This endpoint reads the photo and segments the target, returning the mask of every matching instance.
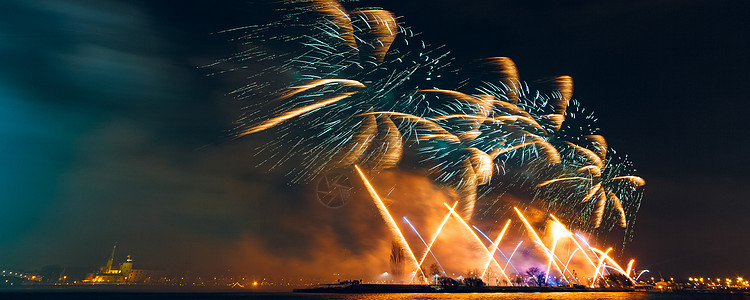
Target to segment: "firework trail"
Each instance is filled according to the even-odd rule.
[[[487,259],[492,263],[494,263],[501,272],[504,278],[505,277],[508,282],[510,282],[510,280],[505,272],[503,271],[501,266],[494,257],[494,253],[492,253],[489,249],[484,247],[484,243],[482,242],[481,238],[479,238],[471,227],[463,218],[454,211],[451,208],[447,203],[443,203],[445,207],[451,210],[451,214],[457,219],[464,228],[470,232],[474,239],[481,247],[487,255]]]
[[[568,269],[568,267],[571,261],[574,256],[580,249],[577,248],[572,252],[564,266],[563,271],[563,275]]]
[[[634,284],[636,284],[636,282],[628,275],[626,270],[622,269],[622,267],[611,257],[607,255],[607,252],[603,252],[600,250],[596,248],[592,247],[590,247],[591,250],[601,255],[600,257],[601,259],[605,259],[610,262],[613,266],[606,266],[609,267],[615,270],[620,273],[626,277]]]
[[[234,138],[259,134],[268,135],[270,140],[257,152],[269,153],[267,162],[274,167],[295,158],[292,172],[297,180],[310,180],[329,171],[359,165],[376,170],[412,164],[427,172],[434,181],[455,188],[460,196],[458,209],[466,220],[474,216],[476,199],[490,193],[522,192],[534,195],[534,201],[544,201],[554,212],[570,217],[578,228],[596,228],[609,218],[605,209],[608,203],[613,206],[621,226],[630,227],[640,204],[644,180],[632,174],[631,164],[625,159],[613,158],[604,138],[597,134],[594,116],[573,99],[573,79],[566,75],[533,82],[533,89],[521,80],[514,61],[504,57],[487,58],[466,69],[455,66],[451,54],[442,47],[433,46],[419,39],[412,29],[400,23],[392,13],[381,9],[347,9],[335,0],[296,0],[284,2],[284,14],[277,22],[228,30],[222,33],[236,35],[244,50],[207,67],[225,66],[218,74],[242,71],[254,62],[262,69],[247,77],[246,84],[230,92],[239,100],[251,100],[235,129]],[[581,202],[596,204],[581,207]],[[593,226],[587,220],[593,215]],[[415,161],[404,161],[407,156]]]
[[[509,218],[502,230],[499,234],[495,241],[491,241],[490,254],[491,252],[491,258],[494,258],[494,254],[498,251],[499,245],[507,230],[509,225],[510,225],[510,220]],[[484,267],[480,277],[484,277],[491,263],[491,259],[488,259]]]
[[[630,278],[632,278],[631,275],[630,275],[633,269],[634,268],[632,268],[635,261],[635,259],[631,259],[628,264],[626,270],[626,276]]]
[[[364,174],[356,164],[355,168],[365,185],[381,215],[388,227],[388,228],[396,239],[396,242],[401,249],[407,254],[407,258],[412,262],[417,269],[416,273],[421,271],[418,263],[412,251],[404,237],[402,232],[395,221],[383,202]],[[423,278],[427,277],[422,274]]]
[[[497,245],[497,244],[493,242],[494,241],[478,228],[476,226],[472,225],[472,229],[473,228],[478,232],[486,239],[492,244],[490,245]],[[506,265],[503,269],[503,272],[507,267],[507,262],[508,262],[510,258],[503,253],[500,249],[496,249],[496,252],[500,253],[506,261]],[[485,273],[487,272],[482,272]]]
[[[577,248],[577,250],[580,250],[582,254],[591,265],[592,267],[596,267],[594,263],[588,255],[575,237],[577,236],[567,229],[564,224],[557,219],[554,215],[550,214],[550,217],[560,226],[566,231],[568,236],[573,241]],[[575,255],[575,250],[572,255],[571,253],[571,259],[574,253]]]
[[[458,202],[456,202],[450,209],[449,211],[443,219],[438,227],[429,244],[426,245],[426,249],[424,253],[420,259],[417,265],[417,269],[421,270],[422,265],[428,253],[432,253],[431,251],[432,247],[440,234],[440,233],[452,214],[453,214]],[[414,270],[415,275],[418,270]]]
[[[417,230],[413,225],[408,219],[408,218],[404,216],[403,218],[405,222],[409,225],[425,246],[430,255],[431,255],[436,262],[437,264],[440,268],[443,274],[446,274],[445,270],[440,263],[437,258],[431,250],[430,247],[422,237]],[[421,261],[420,263],[420,269],[421,267]]]
[[[523,242],[524,241],[520,241],[516,246],[513,251],[508,258],[506,264],[503,268],[503,272],[505,272],[509,264],[512,268],[513,268],[517,275],[518,274],[520,273],[511,262],[512,259],[518,249]]]
[[[599,276],[600,271],[603,273],[604,270],[602,270],[605,259],[608,257],[608,253],[613,249],[609,247],[606,251],[602,252],[600,252],[601,256],[600,255],[599,261],[596,268],[596,271],[594,275],[591,287],[593,288],[595,285]],[[604,278],[603,274],[601,277]]]

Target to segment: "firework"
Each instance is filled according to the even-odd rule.
[[[553,251],[549,251],[551,250],[545,246],[542,240],[539,236],[525,217],[518,208],[514,207],[515,211],[523,223],[525,227],[527,232],[543,250],[549,260],[550,264],[554,263],[555,266],[560,273],[564,276],[564,274],[562,274],[562,270],[559,266],[555,260],[555,256]]]
[[[626,276],[630,278],[630,275],[633,270],[632,268],[635,261],[635,259],[631,259],[627,265]]]
[[[594,124],[595,118],[573,98],[573,79],[566,75],[537,81],[530,86],[522,81],[514,62],[504,56],[478,60],[476,65],[463,68],[455,65],[449,51],[420,40],[410,27],[400,23],[392,13],[381,9],[348,9],[335,0],[285,1],[285,15],[276,23],[226,30],[225,34],[236,34],[245,49],[209,67],[231,66],[217,74],[249,69],[248,65],[254,62],[264,67],[247,78],[249,82],[229,93],[242,100],[254,99],[238,122],[234,138],[266,133],[270,140],[258,151],[271,153],[267,161],[276,166],[295,159],[292,172],[298,181],[310,180],[329,171],[344,169],[357,164],[372,170],[400,167],[417,168],[436,182],[453,188],[459,193],[459,210],[464,221],[476,215],[476,202],[484,196],[510,193],[531,196],[530,206],[537,205],[534,201],[544,201],[550,211],[567,216],[577,228],[596,229],[613,216],[629,233],[640,202],[644,180],[634,175],[632,166],[626,158],[615,156]],[[553,264],[561,271],[554,256],[554,244],[547,269]],[[497,197],[486,197],[490,207],[497,205]]]
[[[417,267],[417,271],[421,271],[414,255],[397,224],[379,196],[359,167],[355,165],[355,169],[360,176],[372,198],[381,214],[382,217],[391,232],[396,239],[398,244],[406,253],[410,261]]]
[[[617,262],[609,256],[608,257],[607,252],[603,252],[600,250],[596,248],[592,247],[590,247],[593,251],[600,254],[602,256],[599,258],[605,259],[611,263],[613,268],[620,273],[624,275],[635,285],[635,281],[628,275],[627,271],[623,270]]]
[[[491,244],[490,256],[494,258],[494,254],[498,249],[500,243],[508,228],[510,224],[511,219],[508,219],[508,220],[496,239]],[[484,267],[482,273],[480,277],[484,277],[492,261],[491,259],[488,259],[487,262]]]
[[[573,241],[577,248],[570,256],[567,263],[565,265],[564,269],[566,270],[571,260],[578,250],[586,259],[591,266],[595,269],[594,273],[593,278],[596,278],[598,272],[595,264],[577,240],[575,235],[566,228],[564,224],[557,219],[554,215],[550,214],[550,216],[558,225],[562,227],[562,229],[566,231],[566,235]]]
[[[570,263],[575,255],[580,249],[578,248],[571,253],[567,261],[564,266],[563,271],[563,275],[568,269],[568,265],[569,267]]]
[[[600,269],[602,273],[603,272],[602,268],[605,260],[608,256],[608,253],[613,249],[611,248],[610,248],[605,251],[601,253],[598,264],[597,263],[596,269],[591,286],[592,288],[594,287],[600,272]]]
[[[610,201],[617,212],[619,224],[623,228],[627,227],[627,215],[622,202],[623,198],[633,201],[628,203],[634,206],[640,204],[637,188],[644,185],[645,181],[639,177],[631,175],[621,175],[627,165],[618,163],[616,158],[610,158],[605,160],[603,156],[605,152],[597,153],[568,142],[575,152],[583,154],[587,164],[577,168],[573,171],[576,176],[565,176],[540,182],[537,186],[541,188],[550,185],[566,185],[575,189],[583,189],[585,193],[580,199],[581,204],[596,198],[594,217],[594,228],[599,227],[603,220],[606,203]],[[571,167],[576,167],[576,163],[571,163]]]
[[[524,241],[520,241],[516,246],[511,254],[508,258],[506,264],[503,268],[503,272],[505,272],[509,264],[517,272],[515,273],[519,273],[517,269],[513,265],[511,262],[512,259],[516,252],[523,242]]]
[[[408,219],[404,216],[403,218],[406,223],[410,226],[417,235],[424,245],[427,250],[426,250],[433,258],[444,274],[445,274],[445,270],[444,269],[440,263],[437,258],[431,250],[431,246],[426,243],[425,241],[416,229]],[[420,269],[423,261],[423,259],[421,259],[419,265]]]
[[[463,227],[470,231],[476,242],[481,246],[480,248],[484,250],[485,254],[487,254],[487,260],[493,263],[501,270],[501,274],[510,282],[510,280],[506,274],[502,270],[502,268],[498,262],[494,259],[494,253],[491,253],[489,249],[486,248],[481,240],[472,229],[470,225],[459,215],[454,211],[451,210],[451,214],[463,225]],[[447,207],[450,208],[446,203],[443,204]]]
[[[443,219],[437,229],[434,235],[429,244],[427,244],[425,252],[422,256],[417,265],[417,269],[421,269],[422,264],[424,261],[429,251],[431,254],[431,249],[433,245],[437,239],[440,234],[440,233],[448,220],[453,213],[455,208],[458,203],[457,201],[450,209],[449,211]],[[413,271],[416,275],[417,270]]]
[[[586,243],[585,239],[581,238],[598,262],[594,264],[586,253],[584,249],[574,238],[580,234],[573,234],[553,215],[549,215],[554,221],[548,222],[545,231],[546,238],[552,238],[550,246],[545,245],[542,239],[519,209],[515,209],[516,213],[523,224],[528,236],[535,241],[535,245],[525,251],[534,249],[539,250],[546,258],[544,262],[547,266],[546,279],[550,276],[549,272],[553,263],[561,274],[560,281],[553,281],[549,284],[555,285],[573,281],[582,282],[570,269],[571,262],[580,252],[592,266],[593,277],[589,279],[589,284],[594,286],[600,278],[604,279],[608,269],[612,269],[627,276],[632,281],[634,280],[627,275],[629,271],[623,270],[610,254],[612,248],[602,251]],[[451,206],[443,202],[443,205],[449,212],[438,225],[430,242],[426,242],[406,216],[402,217],[413,230],[425,248],[424,254],[419,264],[423,262],[428,253],[432,255],[445,276],[456,269],[455,260],[452,265],[444,266],[438,262],[440,258],[432,249],[434,242],[447,226],[453,233],[457,228],[471,231],[470,240],[461,240],[469,243],[464,253],[468,257],[473,257],[477,254],[481,254],[483,260],[479,261],[461,263],[460,268],[470,268],[479,267],[476,273],[465,274],[479,278],[486,276],[490,265],[495,265],[508,284],[513,284],[506,272],[510,264],[517,275],[523,275],[510,262],[521,247],[524,241],[518,242],[502,267],[494,257],[495,252],[500,252],[501,242],[507,237],[512,229],[510,225],[511,221],[507,220],[495,239],[491,239],[476,227],[470,224],[459,215],[455,210],[457,203]],[[359,168],[355,167],[372,197],[376,206],[381,212],[383,219],[391,229],[391,233],[398,243],[405,246],[396,245],[405,250],[407,257],[412,249],[407,243],[400,230],[392,224],[391,212],[383,205],[377,193]],[[562,269],[557,266],[564,263],[556,256],[556,244],[567,238],[572,239],[578,247],[569,256]],[[489,245],[485,245],[480,239],[476,232],[480,233],[489,241]],[[410,281],[414,281],[419,269],[413,272]],[[459,222],[447,222],[451,216]],[[628,265],[628,270],[632,269],[633,259]],[[455,251],[450,251],[451,255],[461,254]],[[416,259],[412,259],[413,263],[417,263]]]

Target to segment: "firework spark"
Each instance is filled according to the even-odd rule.
[[[291,172],[298,181],[311,180],[325,173],[360,165],[372,170],[415,166],[437,183],[454,188],[458,193],[462,221],[471,219],[481,198],[493,194],[519,194],[534,201],[542,199],[550,210],[573,221],[572,225],[581,228],[599,228],[616,214],[617,223],[632,234],[632,223],[640,204],[644,179],[634,175],[629,161],[615,157],[595,125],[596,118],[573,98],[573,79],[569,76],[558,76],[528,84],[522,81],[515,63],[508,57],[481,58],[475,66],[456,66],[449,51],[420,40],[410,27],[400,23],[392,13],[381,9],[348,9],[336,0],[284,1],[286,15],[276,22],[227,30],[226,34],[238,34],[235,40],[242,42],[245,50],[209,66],[230,65],[216,75],[251,69],[247,64],[256,63],[265,67],[248,78],[248,82],[229,93],[242,100],[254,99],[238,122],[234,138],[266,133],[273,138],[258,150],[271,153],[267,161],[276,166],[295,159]],[[553,257],[548,264],[561,269]]]

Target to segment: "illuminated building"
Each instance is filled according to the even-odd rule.
[[[151,270],[137,269],[133,269],[133,261],[130,255],[128,255],[125,261],[119,265],[119,269],[115,269],[112,267],[116,248],[116,243],[113,248],[111,256],[106,265],[100,268],[99,272],[93,273],[89,273],[84,280],[83,283],[100,284],[133,284],[156,283],[165,277],[160,272]]]

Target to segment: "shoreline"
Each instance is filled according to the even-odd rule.
[[[332,284],[332,285],[307,288],[300,288],[292,290],[295,293],[336,293],[351,294],[374,293],[528,293],[551,292],[637,292],[632,288],[597,288],[575,287],[524,287],[502,286],[450,286],[407,284],[362,284],[340,285]]]

